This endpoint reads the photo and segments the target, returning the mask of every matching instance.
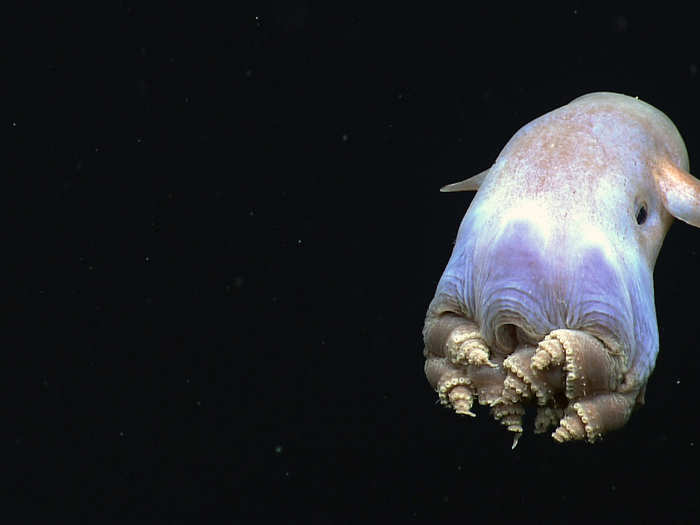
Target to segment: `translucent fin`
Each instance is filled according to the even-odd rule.
[[[477,191],[490,170],[486,170],[478,174],[465,180],[444,186],[439,190],[443,192]]]
[[[660,163],[657,169],[653,172],[660,189],[662,198],[667,211],[676,218],[696,227],[700,227],[700,181],[690,174],[666,161]]]

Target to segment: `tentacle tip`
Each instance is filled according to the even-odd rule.
[[[498,365],[492,362],[489,358],[489,352],[487,347],[481,347],[477,348],[472,348],[468,353],[467,360],[468,364],[475,366],[488,366],[492,368],[498,368]]]
[[[542,350],[538,350],[531,359],[531,368],[535,370],[543,370],[548,367],[551,363],[551,357],[549,353]]]
[[[469,416],[472,417],[477,417],[471,410],[472,404],[472,398],[457,398],[452,401],[452,405],[454,410],[456,414]]]
[[[515,433],[513,437],[513,441],[512,445],[511,450],[514,450],[516,447],[518,443],[521,436],[522,436],[522,432],[517,432],[519,433]]]
[[[586,439],[589,435],[579,416],[574,414],[570,414],[564,416],[560,421],[558,427],[552,435],[555,440],[561,443],[568,441],[581,440]]]
[[[559,443],[563,443],[567,441],[571,440],[571,436],[564,428],[560,426],[551,435],[554,440]]]
[[[488,406],[492,408],[501,404],[504,404],[508,401],[501,396],[494,399],[488,403]]]

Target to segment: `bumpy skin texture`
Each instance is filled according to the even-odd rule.
[[[426,377],[442,403],[460,414],[474,416],[473,403],[490,406],[493,417],[514,433],[514,446],[521,434],[525,403],[536,404],[535,432],[552,430],[555,441],[586,440],[591,442],[626,423],[634,407],[643,402],[645,387],[658,353],[658,337],[653,292],[653,268],[664,237],[674,216],[696,226],[700,225],[700,185],[688,172],[687,152],[678,131],[664,114],[638,99],[611,93],[594,93],[579,98],[523,127],[508,143],[489,171],[443,189],[447,191],[478,190],[461,224],[454,249],[427,313],[424,329]]]

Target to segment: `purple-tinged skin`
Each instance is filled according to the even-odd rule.
[[[643,402],[644,390],[659,349],[653,289],[653,269],[664,237],[674,217],[700,227],[700,183],[688,173],[688,158],[682,138],[671,121],[661,112],[638,99],[612,93],[591,93],[541,117],[519,129],[487,172],[446,187],[442,191],[478,190],[460,226],[454,249],[428,310],[424,327],[426,375],[443,403],[461,414],[472,415],[473,401],[492,406],[492,415],[514,433],[514,446],[522,432],[523,404],[532,402],[538,406],[534,429],[540,433],[554,427],[553,438],[559,442],[584,439],[593,442],[605,433],[625,425],[634,407]]]

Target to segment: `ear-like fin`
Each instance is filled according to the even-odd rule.
[[[675,166],[669,162],[661,162],[653,172],[661,193],[662,200],[667,211],[675,217],[695,227],[700,227],[700,181],[682,169]]]
[[[488,169],[472,177],[462,181],[443,186],[440,190],[442,192],[477,191],[478,190],[489,171]]]

